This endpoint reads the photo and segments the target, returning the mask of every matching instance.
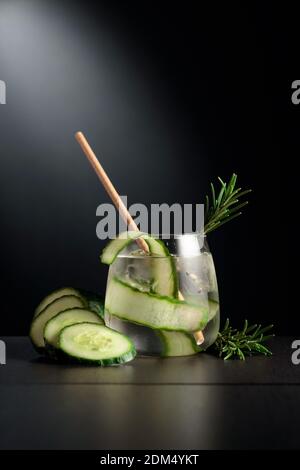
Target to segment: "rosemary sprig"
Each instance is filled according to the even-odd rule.
[[[217,196],[216,191],[213,183],[211,183],[211,201],[209,196],[206,194],[205,211],[205,222],[204,231],[206,234],[214,230],[229,221],[241,215],[241,208],[248,204],[248,201],[240,202],[240,198],[251,192],[251,189],[241,191],[241,188],[236,188],[237,175],[233,173],[227,185],[220,177],[218,179],[221,184],[221,188]]]
[[[213,346],[214,350],[218,353],[219,357],[223,357],[225,360],[236,357],[244,361],[246,355],[261,354],[268,356],[273,354],[267,347],[262,344],[275,335],[273,334],[269,335],[265,335],[265,333],[273,328],[273,324],[263,328],[259,325],[253,325],[249,326],[247,320],[245,320],[243,329],[240,331],[231,327],[229,323],[229,319],[227,319],[222,331],[218,333],[217,339]]]

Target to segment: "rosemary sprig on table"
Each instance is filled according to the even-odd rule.
[[[260,354],[267,355],[272,355],[272,351],[262,344],[275,335],[273,334],[269,335],[265,335],[265,333],[273,328],[273,324],[263,328],[259,325],[255,325],[249,326],[247,320],[245,320],[243,329],[240,331],[231,327],[229,323],[229,319],[227,319],[224,326],[223,330],[218,333],[217,339],[213,346],[214,350],[218,353],[219,357],[224,357],[224,360],[235,357],[239,358],[241,360],[245,360],[246,355]]]
[[[219,177],[221,187],[217,196],[216,191],[213,183],[211,183],[211,201],[208,195],[206,195],[205,212],[205,222],[204,231],[206,234],[214,230],[229,221],[241,215],[240,209],[249,203],[246,201],[239,203],[241,197],[251,192],[251,189],[241,191],[241,188],[236,188],[237,175],[233,174],[228,184]]]

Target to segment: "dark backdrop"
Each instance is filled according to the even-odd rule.
[[[277,16],[268,3],[258,6],[204,7],[204,2],[100,2],[97,8],[88,2],[13,0],[0,0],[0,78],[7,83],[7,105],[0,105],[1,180],[0,185],[1,239],[1,311],[0,334],[26,334],[33,309],[42,297],[53,289],[65,285],[79,286],[105,292],[106,268],[100,265],[99,254],[103,245],[96,237],[96,208],[107,197],[73,137],[75,130],[85,131],[120,193],[129,195],[129,203],[175,202],[186,203],[202,202],[211,182],[219,175],[226,179],[235,171],[242,187],[252,187],[251,202],[241,218],[225,226],[209,238],[217,269],[223,317],[228,316],[239,326],[244,318],[264,323],[275,322],[277,334],[296,334],[300,326],[299,315],[293,305],[298,291],[292,288],[292,275],[287,263],[297,255],[295,229],[297,212],[288,215],[292,199],[290,192],[295,174],[291,166],[297,154],[297,139],[300,108],[291,104],[291,82],[296,79],[290,47],[294,42],[289,36],[293,28],[292,14],[285,20],[281,11]]]

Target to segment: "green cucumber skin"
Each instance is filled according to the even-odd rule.
[[[129,322],[149,327],[155,330],[178,331],[186,332],[202,330],[206,326],[207,322],[208,315],[208,311],[203,311],[203,318],[199,322],[195,329],[191,330],[184,328],[171,328],[167,325],[158,326],[147,324],[144,322],[140,322],[136,320],[129,319],[125,317],[117,312],[112,312],[106,304],[105,309],[108,313],[117,317],[123,320],[129,321]],[[127,288],[140,294],[156,298],[154,299],[159,299],[163,301],[177,305],[188,305],[184,301],[180,301],[180,300],[169,297],[151,293],[146,292],[142,292],[137,288],[131,286],[127,284],[118,278],[114,278],[114,280],[122,285]],[[189,306],[196,309],[199,309],[199,306],[190,304]]]
[[[73,288],[68,286],[66,287],[58,288],[52,291],[40,301],[39,305],[35,309],[33,317],[35,317],[41,313],[47,306],[55,300],[63,296],[68,295],[73,295],[81,298],[80,290],[76,288]],[[39,308],[42,303],[46,299],[51,295],[59,293],[61,291],[66,290],[68,289],[74,292],[60,295],[54,299],[50,302],[46,303],[43,308],[43,309],[40,310]],[[82,300],[84,301],[83,297]]]
[[[169,292],[166,294],[177,299],[178,299],[179,286],[176,266],[175,259],[171,257],[168,249],[165,244],[162,240],[155,240],[160,246],[164,254],[169,260],[172,274],[173,288],[171,284],[169,287]],[[175,357],[174,352],[170,351],[169,345],[172,340],[169,336],[173,334],[177,337],[177,335],[188,335],[188,333],[182,332],[183,333],[175,332],[169,332],[165,333],[163,330],[159,331],[158,329],[157,334],[160,339],[162,347],[161,357]],[[191,347],[190,353],[185,355],[190,355],[195,354],[199,352],[198,350],[194,351]],[[159,287],[156,292],[154,290],[154,293],[161,295]],[[151,243],[146,240],[150,250],[151,252]],[[173,341],[176,341],[175,337]]]
[[[168,249],[163,241],[159,239],[155,239],[150,237],[147,238],[145,240],[149,248],[151,254],[158,254],[156,253],[155,252],[156,246],[154,244],[159,245],[162,250],[163,255],[169,260],[171,268],[172,274],[173,286],[170,290],[170,293],[167,294],[174,297],[174,298],[178,298],[178,279],[175,261],[173,257],[170,254]],[[153,291],[153,293],[161,294],[158,292]]]
[[[119,253],[131,243],[137,239],[141,237],[145,237],[150,236],[142,232],[123,232],[114,240],[123,240],[123,242],[118,249],[119,250],[115,250],[113,256],[109,254],[110,245],[115,241],[113,240],[105,246],[100,257],[100,259],[103,264],[107,264],[109,265],[113,263],[117,257]],[[127,234],[126,238],[125,239],[125,234]],[[124,235],[124,238],[121,237]]]
[[[119,360],[114,359],[96,360],[90,360],[86,359],[78,358],[67,353],[61,349],[57,348],[49,343],[45,342],[44,352],[48,358],[57,362],[64,364],[76,364],[105,367],[121,365],[134,359],[136,354],[129,353],[125,355]]]
[[[167,335],[165,335],[164,331],[159,331],[157,332],[162,342],[162,348],[161,357],[183,357],[188,356],[195,355],[202,351],[202,349],[198,346],[197,345],[195,340],[192,334],[185,332],[168,332],[168,334],[177,333],[183,336],[187,337],[190,342],[190,345],[191,349],[187,352],[185,354],[175,355],[174,352],[170,351],[169,343],[169,339]]]
[[[176,298],[178,295],[178,284],[177,273],[174,259],[173,259],[163,241],[150,236],[151,235],[141,232],[122,232],[115,240],[123,242],[119,244],[118,249],[115,249],[112,253],[110,250],[111,245],[114,243],[114,240],[109,243],[104,249],[100,257],[102,263],[110,265],[113,263],[121,251],[125,248],[131,243],[139,238],[143,238],[148,246],[149,248],[150,254],[169,258],[171,267],[173,284],[172,291],[172,295]]]
[[[47,342],[45,342],[45,346],[44,351],[47,357],[52,360],[59,363],[64,364],[75,364],[100,366],[104,367],[114,365],[120,365],[115,362],[111,364],[103,364],[104,361],[90,361],[85,359],[77,358],[74,356],[72,356],[60,349],[54,346]],[[127,362],[132,359],[128,359],[123,362]],[[122,364],[122,362],[119,363]]]
[[[94,360],[82,358],[72,355],[68,353],[62,348],[61,343],[61,339],[63,332],[68,328],[70,328],[74,325],[65,326],[61,331],[59,336],[60,358],[65,360],[70,363],[86,365],[106,367],[115,366],[121,365],[131,361],[136,357],[136,351],[135,346],[133,342],[130,338],[126,337],[131,347],[127,353],[122,354],[122,356],[113,358],[100,359]],[[99,326],[99,324],[90,322],[83,322],[85,323]]]
[[[74,287],[76,288],[68,287],[61,287],[63,288],[58,288],[52,291],[48,295],[44,297],[40,303],[45,299],[51,295],[59,292],[65,289],[69,289],[75,292],[71,294],[63,294],[62,296],[58,296],[57,298],[46,304],[42,310],[38,311],[39,306],[35,309],[34,316],[35,317],[41,313],[47,306],[55,300],[63,296],[68,295],[73,295],[79,297],[82,301],[86,303],[87,308],[93,311],[99,315],[103,320],[104,316],[104,302],[103,297],[91,291],[80,288]]]
[[[83,303],[81,307],[83,308],[87,306],[87,302],[85,300],[78,296],[72,295],[68,295],[57,298],[48,304],[38,315],[34,316],[31,322],[29,334],[30,339],[32,344],[33,344],[34,348],[38,353],[43,354],[44,354],[44,345],[42,346],[38,346],[34,341],[32,337],[32,330],[35,322],[44,314],[45,310],[49,307],[55,302],[65,297],[72,297],[77,298],[77,299],[82,301],[82,303]],[[64,311],[69,309],[65,309],[57,313],[62,313],[60,312]],[[58,314],[56,314],[52,316],[56,316]],[[44,326],[45,327],[47,321]],[[50,319],[46,320],[49,321],[49,320]]]
[[[102,297],[94,292],[79,288],[64,287],[56,289],[49,294],[45,298],[49,296],[65,289],[72,289],[74,292],[74,294],[69,294],[82,300],[84,307],[92,311],[97,314],[104,325],[104,302]],[[49,355],[49,351],[45,351],[45,347],[41,346],[37,346],[34,342],[31,337],[31,325],[29,335],[30,341],[33,347],[38,354],[43,355]],[[37,308],[35,311],[31,324],[32,326],[32,322],[51,304],[60,298],[67,296],[63,294],[63,296],[55,298],[51,303],[45,304],[44,308],[36,314]]]
[[[139,238],[143,238],[147,244],[152,255],[156,255],[170,258],[170,264],[171,266],[173,283],[172,294],[175,298],[178,296],[178,286],[177,273],[175,263],[163,241],[150,236],[151,235],[141,232],[124,232],[115,240],[123,240],[118,249],[113,252],[113,255],[109,255],[109,251],[112,241],[105,247],[100,257],[102,263],[109,265],[113,263],[121,251],[125,248],[131,243]],[[123,234],[125,236],[127,233],[127,237],[122,239]],[[158,246],[161,250],[156,250]]]
[[[118,366],[129,362],[133,360],[136,356],[136,352],[129,352],[123,355],[122,358],[114,358],[110,359],[94,360],[84,359],[69,355],[69,354],[62,350],[60,350],[61,355],[59,356],[59,360],[73,364],[89,365],[92,366],[109,367]]]
[[[57,347],[49,342],[46,337],[46,329],[48,324],[56,319],[66,312],[72,311],[76,311],[78,312],[82,311],[91,313],[94,317],[92,321],[99,324],[104,325],[104,323],[101,317],[99,317],[98,313],[85,308],[86,309],[83,309],[79,307],[74,307],[76,308],[67,309],[58,313],[47,321],[44,327],[44,340],[45,346],[48,345],[48,352],[51,348],[53,348],[54,352],[60,350]],[[75,319],[73,324],[84,323],[87,321],[82,319],[80,320],[76,320]]]

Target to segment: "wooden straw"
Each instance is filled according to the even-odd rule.
[[[135,231],[139,231],[137,226],[112,183],[104,169],[100,163],[85,137],[81,131],[75,133],[75,137],[94,170],[96,174],[100,180],[104,188],[126,224],[128,225],[129,230]],[[149,252],[149,248],[147,244],[144,239],[140,238],[135,240],[140,248],[146,252]],[[204,340],[203,332],[197,330],[194,334],[197,344],[202,344]],[[178,291],[178,296],[179,300],[184,300],[184,298],[180,291]]]
[[[202,331],[200,330],[194,333],[194,337],[196,341],[197,345],[201,345],[204,341],[204,336]]]
[[[75,137],[82,149],[90,163],[101,182],[104,188],[126,224],[128,225],[129,230],[134,231],[140,231],[123,202],[108,176],[86,139],[82,132],[76,132]],[[144,239],[140,238],[141,239],[135,239],[140,248],[146,252],[149,252],[149,248],[147,244]]]

